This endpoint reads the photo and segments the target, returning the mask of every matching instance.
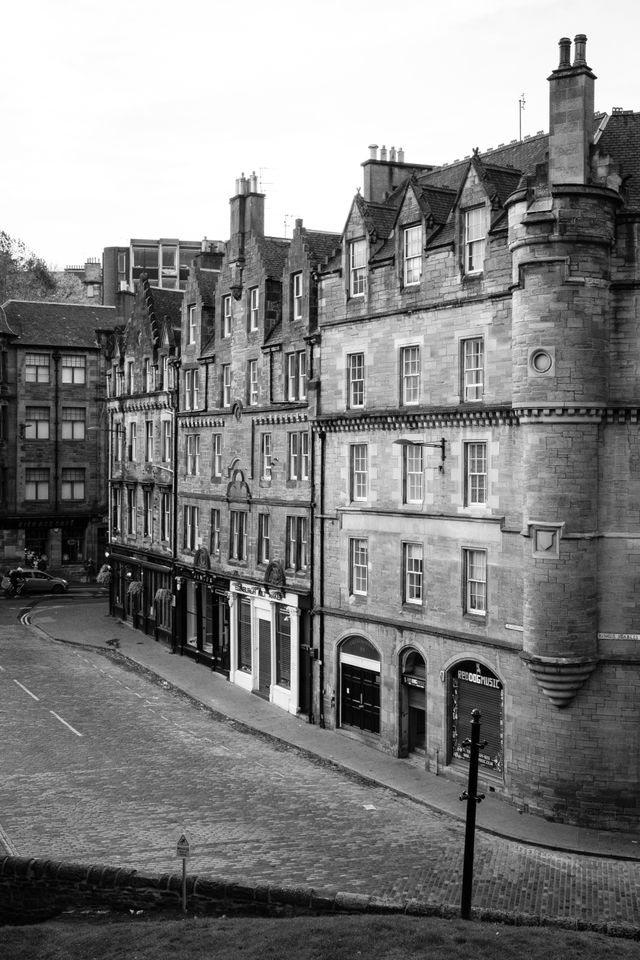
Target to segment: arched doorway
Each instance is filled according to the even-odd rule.
[[[340,725],[376,734],[380,733],[380,657],[374,646],[364,638],[357,635],[348,638],[341,644],[339,654],[340,682]]]
[[[403,654],[401,668],[401,702],[402,732],[403,746],[407,753],[413,755],[424,756],[426,741],[426,667],[424,659],[420,653],[414,650],[410,650]]]
[[[451,758],[466,760],[469,756],[468,741],[471,730],[471,711],[477,708],[480,712],[480,741],[486,741],[479,754],[479,764],[500,773],[503,765],[503,686],[501,681],[491,669],[475,660],[458,661],[449,670],[450,704],[450,716],[449,721]]]

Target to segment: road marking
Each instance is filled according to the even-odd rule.
[[[74,728],[66,721],[56,713],[52,710],[48,711],[55,717],[71,731],[78,737],[82,737],[84,735],[79,732]]]
[[[35,700],[39,702],[40,698],[34,694],[26,687],[18,681],[14,679],[14,683],[19,686],[22,690]]]

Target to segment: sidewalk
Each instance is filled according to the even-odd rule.
[[[405,760],[395,758],[367,746],[338,731],[326,730],[291,715],[230,683],[222,676],[186,656],[172,655],[166,645],[109,616],[105,597],[98,587],[73,584],[74,595],[49,612],[47,605],[34,607],[29,617],[31,627],[50,638],[108,650],[114,649],[107,641],[117,640],[119,653],[223,716],[272,738],[289,744],[454,818],[464,820],[467,806],[459,798],[464,786],[455,781],[427,772]],[[521,813],[495,794],[489,793],[477,809],[477,829],[506,838],[554,850],[630,860],[640,860],[640,834],[612,833],[550,822],[541,817]]]

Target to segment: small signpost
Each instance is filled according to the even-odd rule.
[[[190,844],[185,834],[182,834],[177,843],[176,856],[182,859],[182,912],[186,914],[187,910],[186,883],[186,862],[190,855]]]

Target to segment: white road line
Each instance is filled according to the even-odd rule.
[[[78,737],[84,736],[74,728],[66,721],[56,713],[52,710],[48,711]]]
[[[17,685],[26,693],[35,700],[39,702],[40,698],[38,697],[20,682],[14,679],[13,682]]]

